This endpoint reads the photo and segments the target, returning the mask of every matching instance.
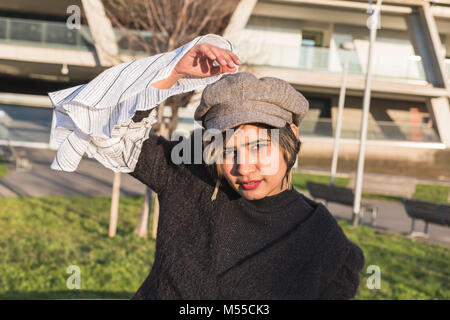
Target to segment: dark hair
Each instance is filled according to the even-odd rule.
[[[288,122],[284,127],[278,128],[264,124],[260,123],[256,123],[254,124],[261,128],[267,129],[270,138],[272,133],[270,129],[279,129],[279,134],[278,141],[282,151],[283,157],[286,163],[287,167],[286,173],[284,178],[287,180],[288,186],[291,184],[290,177],[290,172],[296,161],[298,154],[300,150],[301,142],[296,136],[292,130]],[[211,177],[215,180],[221,180],[223,176],[216,162],[211,164],[205,164],[208,171]],[[203,143],[203,149],[204,149],[213,142],[211,141],[204,142]],[[222,134],[222,141],[225,141],[226,136],[224,131]],[[245,124],[232,128],[236,130]]]

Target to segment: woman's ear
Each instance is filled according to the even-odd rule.
[[[295,135],[297,139],[299,138],[298,127],[293,123],[291,123],[290,126]]]

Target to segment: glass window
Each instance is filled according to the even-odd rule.
[[[318,47],[322,47],[323,43],[323,33],[318,31],[303,30],[302,33],[302,46]]]
[[[42,42],[42,23],[36,22],[38,23],[31,22],[15,21],[11,21],[10,26],[11,27],[10,34],[10,38],[13,40],[18,40],[38,42]]]

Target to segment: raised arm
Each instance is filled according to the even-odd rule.
[[[169,77],[153,83],[152,86],[159,89],[170,89],[181,79],[187,76],[203,78],[230,72],[236,71],[240,62],[236,55],[230,51],[213,45],[208,43],[203,43],[195,46],[184,55],[182,59],[177,63]],[[150,134],[150,137],[143,142],[135,170],[129,174],[147,185],[153,190],[158,193],[162,192],[170,183],[170,179],[176,176],[178,166],[174,165],[171,160],[171,151],[177,142],[169,141],[162,137]],[[219,62],[215,67],[213,64],[214,60]]]
[[[231,73],[237,70],[236,65],[240,65],[240,61],[236,55],[230,50],[221,48],[210,43],[205,42],[196,45],[189,50],[177,64],[174,68],[170,76],[165,79],[156,82],[152,84],[153,87],[159,89],[169,89],[179,80],[186,76],[202,78],[220,75],[226,73]]]
[[[58,150],[51,167],[53,170],[75,171],[84,153],[96,159],[106,167],[116,172],[133,172],[135,168],[144,140],[148,138],[152,126],[156,121],[156,106],[170,96],[190,91],[219,80],[223,74],[237,71],[238,67],[232,66],[232,60],[238,65],[240,63],[232,52],[232,45],[219,35],[209,34],[197,38],[173,51],[120,64],[104,71],[89,83],[55,92],[49,93],[56,117],[56,125],[51,132],[51,145]],[[139,122],[134,122],[132,118],[136,112],[150,110],[150,114]],[[213,66],[213,56],[219,61],[219,66]]]

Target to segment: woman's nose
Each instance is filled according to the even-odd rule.
[[[238,170],[239,174],[243,176],[247,176],[246,175],[255,171],[255,167],[256,163],[255,164],[256,159],[255,158],[251,156],[250,151],[249,153],[247,149],[243,152],[239,153],[238,162],[237,161]]]
[[[254,172],[255,170],[255,166],[254,164],[240,163],[242,164],[237,164],[238,168],[238,173],[242,176],[246,176],[249,174]]]

